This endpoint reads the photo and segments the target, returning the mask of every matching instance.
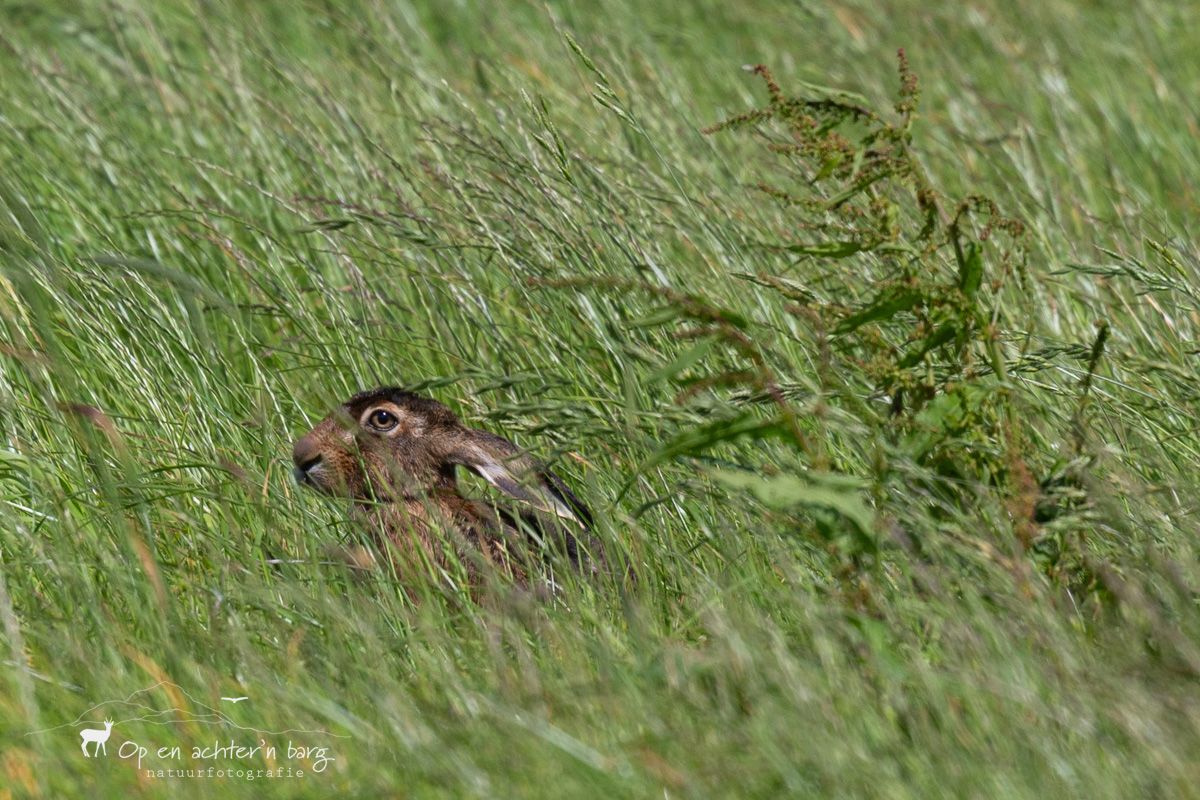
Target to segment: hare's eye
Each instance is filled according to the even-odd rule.
[[[384,432],[389,431],[396,427],[398,420],[396,415],[384,409],[377,409],[370,414],[367,420],[367,425],[377,431]]]

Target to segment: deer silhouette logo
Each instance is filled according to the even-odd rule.
[[[97,756],[102,751],[107,755],[105,744],[110,736],[113,724],[112,720],[106,719],[104,729],[85,729],[80,732],[81,738],[81,746],[85,757],[90,757],[88,751],[87,747],[90,742],[96,744],[93,754]]]

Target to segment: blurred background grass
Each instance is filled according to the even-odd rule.
[[[605,0],[588,3],[0,3],[0,326],[0,622],[0,785],[13,796],[771,796],[785,794],[907,796],[1190,795],[1198,773],[1195,515],[1197,445],[1194,363],[1200,262],[1187,228],[1196,215],[1200,9],[1187,2],[694,3],[661,9]],[[797,212],[752,188],[777,166],[751,135],[702,136],[700,128],[765,103],[764,89],[741,65],[768,63],[785,90],[808,83],[854,91],[885,110],[896,94],[895,50],[905,46],[922,86],[913,147],[935,187],[949,198],[982,192],[1029,226],[1027,278],[995,292],[1014,369],[1005,388],[1029,430],[1002,443],[967,425],[947,459],[1026,464],[1033,493],[1061,508],[1038,519],[1033,548],[1013,485],[931,464],[907,451],[854,357],[834,362],[784,294],[738,276],[783,276],[818,305],[862,306],[887,271],[880,259],[798,258],[760,244],[797,238]],[[356,533],[338,505],[296,491],[289,479],[289,442],[349,392],[378,383],[401,383],[437,395],[473,424],[504,434],[546,456],[597,509],[602,535],[638,572],[637,585],[572,586],[558,603],[536,604],[516,594],[483,607],[436,594],[417,606],[384,574],[353,581],[324,553]],[[336,760],[319,776],[251,782],[149,779],[114,755],[120,740],[203,746],[231,731],[193,721],[117,724],[107,760],[82,760],[75,726],[28,736],[166,679],[214,707],[222,694],[252,697],[225,712],[245,727],[323,729]],[[763,438],[723,439],[712,424],[766,413],[745,386],[680,387],[738,369],[736,352],[681,333],[684,293],[746,319],[814,447]],[[841,509],[867,507],[880,552],[849,558],[827,509],[770,505],[711,476],[711,470],[830,472]],[[189,698],[158,688],[141,702],[202,713]],[[1102,320],[1111,332],[1094,370],[1087,359]]]

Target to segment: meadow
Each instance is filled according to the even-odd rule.
[[[1200,208],[1194,177],[1200,158],[1200,6],[1183,0],[975,0],[931,5],[910,0],[654,4],[593,2],[30,2],[0,2],[0,797],[1174,797],[1200,794],[1200,564],[1197,560],[1200,249],[1188,235]],[[494,581],[484,603],[458,583],[350,569],[331,553],[365,540],[340,503],[294,486],[290,443],[348,395],[383,383],[421,391],[544,458],[590,505],[614,570],[598,580],[571,579],[549,600]],[[79,731],[114,721],[105,754],[84,758]],[[156,771],[213,767],[234,775],[174,778]]]

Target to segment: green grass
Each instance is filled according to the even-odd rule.
[[[921,2],[697,3],[671,11],[607,0],[545,4],[31,3],[0,3],[0,647],[0,797],[567,796],[1187,797],[1200,779],[1200,569],[1195,548],[1200,438],[1195,368],[1200,272],[1196,243],[1200,8],[1188,2]],[[606,545],[637,577],[570,586],[552,603],[499,588],[486,603],[423,584],[420,604],[385,573],[353,578],[327,554],[360,534],[341,507],[290,483],[290,442],[351,392],[382,383],[412,386],[545,457],[592,504]],[[846,89],[894,124],[899,46],[920,78],[921,104],[906,147],[942,200],[941,237],[960,198],[982,194],[1025,225],[1023,266],[1003,271],[1001,234],[986,240],[979,214],[963,224],[985,270],[977,291],[947,238],[912,261],[875,246],[837,257],[780,247],[864,236],[869,224],[815,209],[846,175],[805,183],[821,164],[764,148],[785,141],[786,120],[703,135],[701,129],[768,103],[765,85],[741,66],[766,63],[788,96]],[[150,747],[153,768],[313,768],[284,754],[288,739],[334,755],[324,772],[287,779],[153,779],[116,753],[124,740]],[[258,734],[182,715],[135,723],[129,708],[88,709],[164,682],[139,698],[154,710],[219,708],[245,728],[329,732],[262,735],[280,755],[188,760],[191,747],[257,743]],[[920,213],[905,177],[890,175],[856,197],[890,203],[904,244],[915,242]],[[83,759],[76,718],[95,728],[106,712],[117,720],[106,758]],[[943,322],[955,338],[908,362],[904,358]],[[916,304],[884,314],[877,303],[904,288]],[[179,745],[185,758],[158,759],[153,749]],[[792,204],[755,186],[786,187]]]

